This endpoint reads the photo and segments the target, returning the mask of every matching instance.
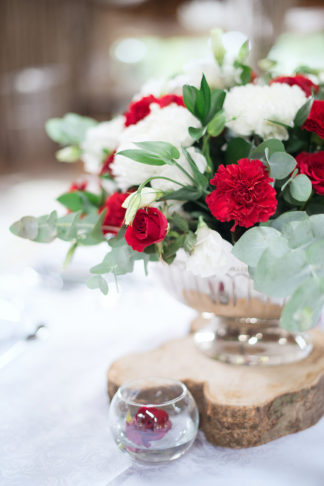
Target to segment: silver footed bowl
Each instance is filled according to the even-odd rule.
[[[242,365],[277,365],[294,362],[303,359],[309,355],[313,347],[310,335],[306,333],[291,333],[280,327],[279,322],[282,309],[284,303],[282,299],[272,299],[254,290],[253,282],[245,268],[234,268],[223,275],[204,278],[198,277],[187,271],[184,261],[175,260],[171,265],[161,264],[162,279],[169,292],[182,302],[197,310],[208,324],[194,333],[195,343],[199,350],[211,358],[228,363]]]

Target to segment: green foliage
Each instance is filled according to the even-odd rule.
[[[226,149],[225,156],[226,164],[232,164],[243,158],[247,158],[250,154],[252,145],[243,138],[238,137],[236,138],[232,138],[229,142]]]
[[[211,91],[204,74],[201,81],[200,90],[193,86],[187,85],[183,86],[183,96],[184,102],[189,111],[201,122],[203,128],[209,123],[216,114],[218,112],[222,109],[226,94],[224,90],[218,89]],[[202,136],[203,131],[199,132],[198,129],[194,129],[190,126],[190,135],[196,135],[192,138],[199,139],[198,135]]]
[[[268,150],[268,157],[271,157],[273,153],[278,152],[285,152],[285,148],[283,144],[280,140],[274,139],[270,139],[265,141],[260,144],[251,152],[250,157],[252,159],[258,159],[265,160],[265,152],[267,148]]]
[[[269,157],[268,161],[270,168],[270,176],[276,179],[280,180],[284,179],[290,175],[296,166],[296,160],[290,155],[285,152],[275,152]]]
[[[300,174],[291,180],[289,187],[291,196],[298,201],[304,202],[308,200],[311,195],[312,191],[312,184],[309,178],[304,174]]]
[[[233,251],[235,255],[250,266],[256,290],[265,293],[271,297],[284,298],[290,297],[281,316],[281,326],[294,332],[307,330],[316,324],[324,301],[324,214],[319,214],[308,216],[306,212],[300,211],[291,211],[283,214],[276,219],[267,223],[267,226],[254,227],[245,232],[235,245]]]
[[[91,277],[87,280],[86,284],[89,289],[98,289],[105,295],[107,295],[109,290],[107,281],[100,275],[96,275]]]
[[[224,110],[220,109],[222,110],[218,111],[211,121],[208,123],[207,127],[207,131],[211,136],[216,137],[221,134],[224,129],[226,121]]]
[[[62,217],[58,218],[56,211],[54,211],[49,215],[45,215],[38,217],[24,217],[15,223],[10,227],[10,231],[14,234],[23,238],[42,243],[48,243],[57,238],[66,241],[74,241],[81,245],[96,245],[105,240],[102,231],[102,223],[105,216],[105,210],[99,215],[96,210],[83,217],[81,211],[68,214]]]
[[[178,159],[180,156],[179,150],[170,143],[157,141],[158,142],[143,142],[133,143],[140,148],[138,149],[132,149],[124,150],[117,153],[124,156],[125,156],[133,160],[144,164],[160,166],[165,164],[172,165],[174,164],[174,159]]]
[[[99,194],[100,195],[96,194],[85,191],[75,191],[71,192],[65,193],[57,198],[57,201],[71,211],[81,211],[86,214],[95,208],[100,208],[104,201],[103,193]]]
[[[47,121],[45,128],[48,135],[52,140],[62,145],[78,145],[84,140],[86,132],[88,129],[98,124],[96,121],[90,118],[81,116],[74,113],[68,113],[62,118],[53,118]]]
[[[300,127],[303,125],[307,118],[311,108],[313,102],[313,98],[309,97],[305,103],[297,112],[294,120],[294,124],[296,127]]]

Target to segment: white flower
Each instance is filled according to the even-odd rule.
[[[270,86],[261,86],[250,84],[243,86],[233,87],[227,94],[224,104],[225,115],[227,121],[226,125],[234,131],[237,135],[246,136],[256,134],[264,139],[275,138],[282,140],[286,140],[288,136],[287,130],[283,127],[273,123],[268,120],[274,120],[289,126],[293,126],[293,121],[296,114],[299,109],[306,101],[306,97],[303,91],[297,86],[290,86],[286,84],[275,83]]]
[[[120,116],[110,121],[101,123],[87,130],[85,140],[81,143],[82,154],[82,158],[85,164],[86,172],[98,174],[100,171],[101,165],[105,158],[104,150],[111,152],[117,148],[121,134],[124,128],[124,117]]]
[[[186,270],[200,277],[222,276],[233,267],[238,267],[240,268],[245,265],[237,259],[232,253],[232,245],[221,237],[221,235],[216,231],[210,229],[207,225],[203,224],[196,230],[197,238],[193,252],[188,258],[186,262]]]
[[[137,191],[129,195],[122,205],[123,208],[127,209],[125,217],[125,224],[127,225],[131,224],[135,216],[138,209],[150,206],[154,202],[162,196],[163,192],[159,190],[152,188],[148,187],[144,187],[140,193]]]
[[[193,141],[188,132],[188,128],[192,126],[197,128],[200,127],[200,122],[185,108],[174,103],[161,109],[157,104],[151,103],[151,113],[136,124],[125,128],[120,138],[120,144],[117,151],[134,148],[133,142],[154,141],[162,141],[171,143],[180,149],[181,146],[188,146],[192,145]],[[156,166],[139,163],[117,153],[111,167],[118,186],[123,190],[125,190],[132,186],[141,184],[143,181],[152,176],[159,175],[164,166]]]
[[[192,181],[182,170],[177,167],[173,165],[165,165],[159,168],[159,173],[158,175],[172,179],[184,185],[193,185]],[[162,191],[167,192],[176,190],[181,189],[181,186],[177,183],[162,179],[154,179],[151,183],[152,187],[161,189]],[[207,166],[207,162],[204,156],[198,151],[193,147],[189,147],[187,150],[196,164],[200,172],[203,173],[205,172]],[[180,158],[177,160],[178,164],[182,166],[191,176],[194,176],[192,172],[191,168],[184,154],[181,152]]]

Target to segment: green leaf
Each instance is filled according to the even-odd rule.
[[[307,118],[311,108],[313,102],[313,98],[311,96],[299,110],[298,110],[294,119],[294,124],[296,127],[300,127],[303,125]]]
[[[171,217],[169,218],[180,231],[187,232],[189,231],[189,226],[188,222],[185,218],[181,216],[177,213],[173,213]]]
[[[82,229],[78,233],[77,240],[80,245],[85,246],[90,246],[95,245],[106,240],[102,232],[102,227],[104,219],[106,214],[106,209],[99,214],[98,214],[96,210],[82,218],[78,224],[78,228]]]
[[[290,155],[285,152],[273,152],[268,161],[270,166],[270,176],[275,179],[281,180],[289,176],[296,166],[296,160]]]
[[[293,249],[306,245],[310,242],[314,240],[314,234],[312,229],[312,225],[310,219],[298,221],[292,221],[287,225],[283,229],[282,235],[288,240],[289,247]]]
[[[162,199],[163,200],[171,200],[190,201],[194,201],[199,199],[203,196],[201,190],[197,189],[196,187],[188,186],[175,191],[169,193],[164,195]]]
[[[192,114],[195,115],[195,111],[196,101],[198,91],[195,87],[188,85],[184,85],[183,88],[183,97],[184,103],[185,105]]]
[[[134,262],[139,259],[149,258],[147,257],[149,256],[135,251],[129,246],[126,243],[122,246],[117,246],[112,248],[110,252],[106,254],[103,261],[99,264],[90,269],[91,273],[98,274],[103,274],[112,273],[116,276],[121,275],[132,272],[134,268]]]
[[[190,136],[196,141],[198,141],[203,135],[205,131],[205,127],[200,128],[190,127],[189,126],[188,131]]]
[[[276,247],[278,252],[287,251],[288,247],[287,241],[284,239],[279,231],[270,227],[260,227],[262,226],[252,228],[245,232],[235,244],[233,248],[232,253],[239,259],[251,267],[255,267],[258,263],[265,249],[270,248],[274,251]]]
[[[102,276],[98,275],[90,277],[87,281],[86,284],[89,289],[98,289],[105,295],[109,294],[108,293],[108,286],[107,282]]]
[[[206,122],[207,124],[214,117],[216,113],[220,111],[223,107],[224,101],[225,101],[226,93],[224,90],[218,89],[214,89],[211,93],[210,108]]]
[[[272,297],[288,297],[298,285],[302,283],[311,273],[310,267],[307,263],[305,250],[300,248],[294,250],[290,250],[278,257],[274,253],[269,247],[263,253],[257,265],[254,276],[255,289]]]
[[[236,59],[237,62],[242,63],[245,61],[249,54],[249,40],[247,39],[241,46],[239,50],[238,55]]]
[[[250,158],[255,159],[260,159],[265,158],[265,149],[267,148],[269,152],[267,157],[271,157],[272,154],[276,152],[285,152],[285,148],[283,144],[280,140],[274,139],[270,139],[263,142],[254,149],[250,155]]]
[[[193,251],[197,238],[197,237],[194,233],[190,231],[185,237],[183,244],[185,251],[189,252],[189,253]]]
[[[317,273],[323,274],[324,270],[324,263],[323,259],[324,251],[324,239],[320,239],[313,241],[306,249],[306,256],[307,262],[311,265],[313,270]]]
[[[78,246],[77,242],[73,242],[69,249],[67,253],[63,264],[63,268],[66,268],[69,264],[71,261]]]
[[[211,38],[211,45],[215,60],[216,60],[220,67],[221,66],[222,66],[226,52],[226,51],[223,44],[223,31],[217,28],[212,30],[210,34]]]
[[[57,237],[64,241],[71,241],[77,239],[78,229],[78,224],[81,224],[82,211],[78,211],[80,212],[75,212],[71,213],[59,218],[57,222]]]
[[[166,164],[167,163],[158,156],[152,154],[148,154],[146,151],[138,149],[128,149],[119,152],[116,154],[121,155],[127,157],[137,162],[138,162],[149,165],[161,166]]]
[[[210,110],[211,102],[211,94],[209,86],[207,82],[204,73],[201,82],[200,89],[197,93],[196,98],[196,103],[195,110],[197,118],[201,121],[204,126]]]
[[[89,212],[93,207],[100,208],[103,202],[102,194],[99,195],[85,191],[74,191],[63,194],[57,198],[57,201],[67,208],[72,211],[81,211],[85,213]]]
[[[224,110],[220,110],[208,124],[207,127],[207,131],[211,136],[216,137],[221,134],[224,129],[226,121]]]
[[[232,164],[243,158],[247,158],[251,150],[251,144],[242,138],[234,138],[230,140],[227,146],[225,156],[226,160],[226,164]]]
[[[168,262],[166,263],[171,263],[175,257],[176,253],[179,249],[183,247],[185,238],[185,235],[179,235],[176,239],[170,240],[164,240],[162,257],[164,261]]]
[[[193,176],[198,186],[205,188],[209,185],[209,181],[205,175],[201,173],[191,155],[186,148],[183,147],[182,150],[191,168]]]
[[[284,213],[277,218],[271,221],[270,223],[272,227],[280,231],[283,231],[286,225],[287,226],[290,222],[295,221],[303,221],[308,219],[308,216],[306,212],[302,211],[292,211]]]
[[[55,155],[57,160],[60,162],[71,163],[75,162],[79,160],[81,156],[81,150],[79,146],[75,146],[71,145],[63,148],[58,151],[57,151]]]
[[[245,85],[251,82],[252,72],[252,68],[249,66],[242,64],[240,66],[241,70],[240,79],[242,84]]]
[[[302,201],[303,202],[308,200],[311,195],[312,191],[312,184],[309,178],[304,174],[299,174],[290,182],[289,187],[290,193],[292,197],[298,201]]]
[[[14,223],[10,226],[10,231],[15,235],[25,239],[34,240],[36,239],[38,232],[38,223],[37,218],[30,216],[25,216],[18,221]]]
[[[62,118],[55,118],[48,120],[45,126],[46,131],[49,137],[53,140],[63,145],[78,145],[84,140],[87,130],[93,126],[98,125],[96,121],[90,118],[81,116],[73,113],[68,113]]]
[[[316,325],[320,317],[322,309],[324,305],[324,279],[315,279],[311,277],[302,282],[293,293],[284,308],[282,313],[280,322],[281,326],[289,331],[296,332],[300,332],[305,331]]]
[[[146,151],[146,152],[160,157],[164,160],[178,159],[180,156],[178,149],[173,145],[167,142],[159,141],[155,141],[151,142],[134,142],[134,144],[141,149]]]

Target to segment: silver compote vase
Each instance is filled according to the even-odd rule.
[[[194,340],[200,351],[212,358],[228,363],[250,365],[276,365],[298,361],[308,356],[313,347],[310,335],[306,333],[290,333],[279,326],[280,317],[284,302],[278,299],[272,299],[254,290],[253,282],[246,269],[234,268],[220,276],[216,276],[205,278],[198,277],[187,271],[185,262],[177,260],[170,265],[163,264],[161,272],[163,280],[168,290],[182,302],[197,310],[201,317],[201,321],[207,324],[194,333]]]

